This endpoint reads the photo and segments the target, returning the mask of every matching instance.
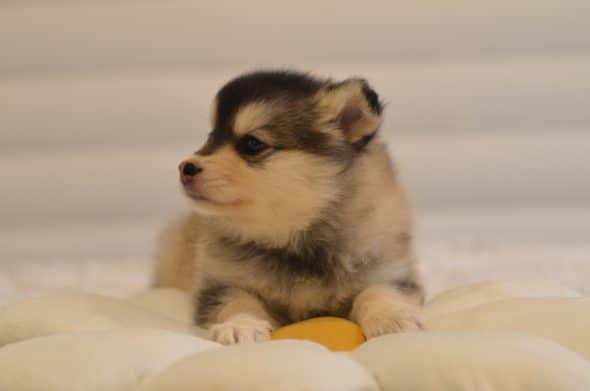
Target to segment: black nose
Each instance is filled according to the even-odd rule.
[[[201,168],[190,162],[187,162],[183,164],[182,171],[183,174],[189,176],[193,176],[197,174],[201,171]]]
[[[181,174],[181,178],[182,182],[186,184],[192,180],[192,178],[202,171],[202,168],[198,166],[191,162],[185,161],[180,164],[179,169]]]

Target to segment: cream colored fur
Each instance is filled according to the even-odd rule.
[[[384,146],[376,142],[371,153],[364,156],[355,169],[361,173],[358,193],[346,211],[342,228],[347,239],[343,241],[349,254],[350,268],[355,257],[370,255],[392,259],[358,281],[346,281],[330,286],[318,286],[312,283],[294,286],[278,286],[274,276],[261,274],[261,270],[229,261],[208,258],[202,246],[210,232],[205,227],[209,218],[193,214],[169,230],[160,260],[157,279],[158,285],[174,286],[193,293],[199,290],[199,283],[203,276],[212,276],[230,285],[241,280],[243,285],[275,301],[290,301],[290,316],[299,320],[311,305],[319,311],[343,300],[354,292],[361,292],[354,302],[351,318],[360,324],[368,337],[404,330],[416,330],[419,326],[419,298],[405,296],[394,288],[384,286],[396,279],[410,278],[419,281],[411,240],[407,233],[411,231],[412,220],[405,191],[396,181]],[[230,301],[217,318],[220,325],[213,326],[211,334],[214,339],[227,343],[257,340],[269,335],[268,330],[278,325],[260,302],[241,289],[235,291],[235,301]],[[298,216],[279,214],[284,211],[260,213],[265,207],[255,210],[231,209],[223,219],[209,228],[239,230],[242,235],[278,244],[288,237],[289,228]],[[302,193],[293,198],[313,205],[314,195],[302,187]],[[366,197],[371,197],[376,206],[373,210],[366,210]],[[233,228],[226,228],[225,218],[232,220]],[[271,185],[272,177],[267,185],[256,182],[262,189]],[[280,168],[293,164],[287,159]],[[305,215],[301,219],[301,225],[310,217]],[[247,219],[248,214],[254,219],[258,213],[258,221]],[[189,275],[190,270],[202,272]],[[400,240],[391,241],[392,235]],[[284,196],[294,196],[287,192]]]
[[[155,282],[156,286],[173,286],[187,291],[197,297],[205,281],[214,281],[227,287],[209,325],[212,338],[227,344],[269,339],[272,328],[282,325],[280,319],[266,303],[280,303],[289,319],[303,321],[310,313],[336,312],[352,297],[351,309],[347,316],[359,323],[368,338],[391,332],[412,331],[420,328],[419,311],[422,292],[409,294],[396,287],[396,283],[410,282],[419,287],[420,280],[412,245],[412,219],[408,198],[403,188],[398,182],[385,145],[376,137],[345,173],[337,162],[297,150],[286,150],[266,157],[263,168],[249,166],[229,144],[209,156],[193,155],[187,159],[204,169],[192,189],[200,197],[193,199],[194,211],[166,232],[159,258]],[[300,235],[319,219],[329,219],[331,215],[338,216],[340,273],[333,280],[320,282],[316,279],[295,277],[289,280],[269,272],[260,263],[237,261],[214,238],[222,235],[262,244],[267,247],[297,250],[304,245],[304,237]],[[342,136],[351,144],[376,130],[381,120],[369,107],[363,96],[360,81],[353,80],[336,88],[318,93],[315,98],[324,132],[333,132],[335,141]],[[271,114],[272,104],[248,104],[235,116],[235,132],[246,135],[260,130]],[[351,104],[356,105],[362,115],[349,129],[349,133],[338,136],[336,115]],[[344,197],[347,201],[336,210],[330,209],[331,204]]]

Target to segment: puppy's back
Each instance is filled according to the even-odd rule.
[[[193,290],[198,266],[197,261],[197,252],[199,241],[203,237],[202,217],[190,212],[190,214],[170,224],[162,234],[156,260],[156,265],[153,284],[154,287],[159,288],[170,287],[180,289],[189,292]]]

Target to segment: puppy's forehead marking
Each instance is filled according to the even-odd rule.
[[[215,124],[216,128],[223,127],[227,128],[231,126],[238,111],[245,106],[251,103],[265,101],[271,102],[286,96],[292,97],[301,97],[310,96],[317,92],[324,84],[324,83],[306,75],[292,72],[282,72],[262,71],[243,75],[232,80],[222,87],[217,96],[217,105],[215,117]]]
[[[238,136],[243,135],[253,130],[258,129],[270,123],[272,119],[273,108],[271,102],[263,101],[258,101],[256,102],[248,103],[242,106],[236,113],[233,123],[233,132]]]
[[[333,130],[334,117],[338,115],[340,107],[349,101],[350,95],[364,96],[364,90],[361,94],[362,81],[333,84],[328,80],[316,79],[305,74],[290,72],[267,72],[263,71],[243,75],[231,80],[220,89],[212,105],[212,126],[213,132],[207,143],[198,153],[202,155],[210,155],[223,146],[233,143],[245,134],[268,126],[265,142],[271,142],[273,147],[283,149],[296,149],[311,153],[332,157],[340,161],[350,161],[352,150],[346,145],[341,145],[333,135],[338,133],[326,131],[327,127]],[[363,136],[362,132],[353,131],[350,138],[353,142],[358,139],[358,133]]]

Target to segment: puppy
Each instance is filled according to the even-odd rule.
[[[180,164],[180,182],[192,205],[192,212],[165,232],[155,274],[155,287],[171,286],[186,290],[195,296],[195,323],[209,328],[212,339],[225,344],[268,340],[273,329],[286,324],[318,316],[346,317],[359,324],[367,338],[396,332],[420,329],[419,314],[423,293],[412,247],[411,212],[404,190],[398,181],[387,151],[378,134],[383,108],[376,92],[362,79],[350,79],[339,82],[315,78],[302,73],[265,71],[246,74],[229,81],[216,95],[211,110],[211,132],[205,145]]]

